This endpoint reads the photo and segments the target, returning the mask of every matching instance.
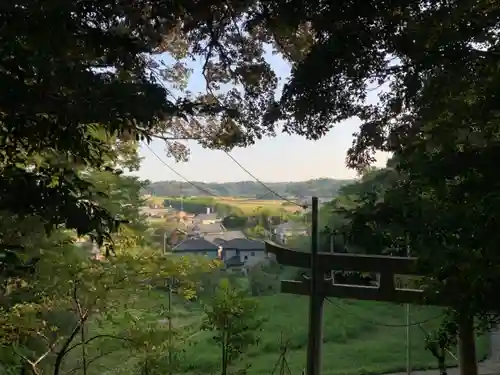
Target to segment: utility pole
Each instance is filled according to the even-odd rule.
[[[318,197],[312,197],[311,242],[311,272],[310,285],[309,330],[307,352],[307,368],[306,375],[320,375],[321,369],[321,354],[323,321],[323,305],[324,299],[322,291],[322,286],[324,281],[324,277],[319,267],[318,258],[318,241],[319,233],[318,229],[319,213]]]
[[[163,252],[164,256],[166,254],[167,242],[167,233],[165,230],[163,237]]]
[[[172,329],[172,294],[173,278],[169,277],[166,282],[168,290],[168,303],[167,307],[168,315],[168,328],[169,332],[168,343],[169,341],[168,348],[169,373],[169,375],[172,375],[172,334],[173,336]],[[167,232],[164,232],[163,239],[163,254],[166,255],[167,236]]]

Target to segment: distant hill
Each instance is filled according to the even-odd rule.
[[[193,184],[208,192],[201,191],[189,183],[177,181],[159,181],[151,183],[145,190],[145,193],[160,196],[207,196],[209,192],[221,196],[227,196],[244,197],[264,199],[276,199],[276,197],[260,184],[254,181],[247,181],[223,183],[213,183],[193,182]],[[307,197],[311,196],[326,197],[332,197],[336,195],[340,187],[353,182],[353,180],[341,180],[326,178],[295,182],[276,182],[264,183],[270,188],[277,193],[286,197]]]

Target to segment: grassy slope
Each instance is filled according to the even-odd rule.
[[[406,347],[405,306],[361,301],[333,300],[333,303],[326,303],[324,314],[324,337],[323,360],[324,374],[358,374],[404,371],[406,360]],[[248,375],[270,374],[280,355],[280,337],[288,341],[289,352],[286,357],[293,374],[298,374],[305,367],[305,352],[307,341],[307,328],[308,306],[306,297],[287,295],[259,297],[262,315],[268,319],[263,328],[259,345],[252,348],[242,359],[238,366],[251,365]],[[196,335],[192,345],[186,346],[181,373],[200,374],[217,374],[219,367],[219,350],[213,341],[211,332],[201,332]],[[133,353],[122,350],[104,358],[93,364],[89,375],[132,375],[132,365],[136,360]],[[166,295],[158,291],[151,291],[140,296],[128,310],[135,315],[144,314],[155,320],[165,317]],[[428,368],[435,365],[433,357],[425,351],[422,330],[414,325],[411,329],[411,362],[414,369]],[[175,318],[173,326],[201,322],[201,312],[198,305],[193,305],[188,309],[177,301],[174,305]],[[439,309],[414,306],[412,313],[412,322],[427,321],[421,325],[428,331],[439,324],[439,319],[431,319],[439,315]],[[481,338],[478,342],[478,356],[484,358],[489,349],[488,340]],[[383,325],[398,325],[402,327],[388,327]],[[75,375],[81,375],[78,371]]]
[[[145,321],[150,322],[152,327],[160,320],[166,320],[168,316],[168,295],[163,291],[152,289],[150,290],[141,290],[131,294],[119,292],[116,297],[117,302],[123,307],[123,316],[113,316],[110,321],[105,320],[101,325],[97,319],[92,319],[87,328],[87,339],[99,335],[122,335],[120,331],[134,328],[127,316],[141,317]],[[94,341],[87,346],[87,355],[91,364],[88,369],[87,375],[136,375],[139,373],[133,369],[142,355],[133,350],[123,349],[123,342],[105,338]],[[201,311],[193,309],[189,310],[185,308],[184,303],[175,302],[172,306],[173,323],[174,327],[190,325],[197,327],[201,324]],[[77,375],[84,375],[81,367],[81,353],[78,349],[66,356],[63,370],[66,374]],[[115,318],[118,324],[111,323]],[[168,330],[166,322],[163,329]],[[72,372],[77,367],[78,371]],[[94,361],[95,357],[100,359]],[[76,338],[75,342],[80,341]]]
[[[404,370],[406,361],[406,327],[388,327],[382,325],[405,325],[405,306],[361,301],[334,300],[335,305],[327,303],[324,313],[324,335],[323,366],[325,374],[354,374],[391,372]],[[307,298],[288,295],[260,297],[263,315],[269,318],[262,331],[260,344],[250,350],[243,360],[244,364],[250,364],[249,375],[270,374],[280,354],[280,336],[289,341],[290,352],[286,356],[293,374],[298,374],[305,367],[305,350],[307,342],[307,325],[308,309]],[[217,371],[218,365],[218,352],[211,339],[209,334],[204,334],[196,345],[188,349],[187,357],[190,363],[186,370],[197,373],[204,370],[208,373]],[[414,369],[423,369],[435,366],[435,360],[424,348],[424,338],[421,328],[414,326],[411,330],[411,362]],[[439,310],[432,307],[413,307],[412,321],[417,322],[431,320],[421,325],[424,329],[430,330],[439,324],[439,319],[430,319],[439,315]],[[481,338],[478,343],[478,353],[480,358],[484,358],[489,348],[488,340]]]

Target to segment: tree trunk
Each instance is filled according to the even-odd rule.
[[[87,358],[86,354],[85,335],[85,325],[82,321],[80,333],[81,337],[80,336],[81,342],[81,347],[82,365],[83,375],[87,375]]]
[[[72,341],[75,339],[76,335],[80,332],[81,327],[80,323],[75,326],[75,327],[69,337],[67,338],[57,354],[55,360],[53,372],[53,375],[59,375],[61,370],[62,363],[64,358],[67,353],[67,350]]]
[[[227,375],[228,360],[227,345],[227,336],[226,332],[222,332],[222,342],[221,346],[222,352],[222,356],[221,361],[222,359],[221,366],[221,375]]]
[[[439,365],[440,374],[443,375],[447,375],[446,360],[446,353],[445,348],[440,348],[440,351],[438,359]]]

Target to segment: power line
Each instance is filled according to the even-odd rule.
[[[425,323],[441,318],[443,316],[442,312],[440,315],[429,318],[422,321],[415,322],[406,324],[392,324],[380,322],[362,317],[360,315],[354,314],[337,303],[328,298],[324,298],[331,304],[347,313],[352,315],[359,319],[374,325],[385,327],[394,328],[404,328],[410,326],[420,326]]]
[[[246,168],[233,156],[226,150],[221,150],[244,171],[256,181],[271,193],[282,200],[302,208],[303,209],[307,209],[309,205],[305,204],[301,204],[294,201],[290,200],[278,193],[272,189],[266,184],[258,178]],[[151,70],[152,74],[156,77],[158,81],[165,90],[169,92],[165,86],[163,82],[162,77],[155,70]],[[197,119],[193,117],[193,121],[197,124],[200,130],[209,136],[211,136],[203,127]]]
[[[263,186],[265,188],[271,193],[282,200],[300,207],[304,209],[305,209],[309,208],[307,204],[300,204],[294,201],[288,199],[276,192],[272,189],[266,184],[259,179],[239,162],[236,158],[227,151],[223,150],[226,155],[234,161],[237,165],[257,182]]]
[[[144,143],[144,144],[155,157],[165,166],[183,180],[197,189],[209,195],[209,196],[221,198],[219,197],[222,197],[204,188],[189,180],[169,165],[161,158],[154,151],[148,144]]]
[[[202,187],[191,181],[182,175],[171,166],[164,161],[147,143],[143,143],[156,158],[164,165],[179,177],[187,183],[191,185],[197,189],[213,197],[220,198],[224,198],[224,197],[206,189]],[[262,198],[268,196],[269,192],[263,195],[253,198],[247,198],[246,201],[258,200]],[[182,189],[181,182],[180,184],[179,191],[183,190]]]

